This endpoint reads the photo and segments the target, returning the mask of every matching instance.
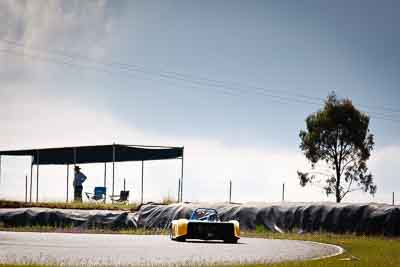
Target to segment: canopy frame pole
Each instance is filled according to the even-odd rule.
[[[31,156],[31,161],[30,176],[30,193],[29,202],[32,203],[32,193],[33,177],[33,170],[34,158],[35,157]]]
[[[29,176],[25,175],[25,203],[27,203],[28,197],[28,177]]]
[[[66,192],[66,203],[70,202],[69,201],[69,164],[67,164],[67,177]]]
[[[74,165],[74,169],[76,167],[77,159],[77,154],[76,147],[74,147],[73,149],[73,153]]]
[[[183,186],[184,170],[184,147],[182,147],[182,151],[181,166],[181,197],[180,202],[183,202]]]
[[[74,179],[73,179],[75,182],[75,173],[77,161],[77,151],[76,147],[73,148],[73,152],[74,168]],[[74,187],[74,203],[75,201],[75,185]]]
[[[115,144],[113,144],[112,155],[112,161],[113,159],[112,166],[112,196],[114,196],[115,180],[115,159],[116,157]],[[113,197],[112,199],[112,203],[114,203]]]
[[[37,156],[36,161],[36,168],[37,166],[36,171],[37,171],[36,175],[37,177],[36,186],[36,203],[38,203],[38,199],[39,187],[39,169],[40,157],[38,149],[36,152]]]
[[[144,197],[143,193],[144,195],[144,162],[142,159],[141,170],[141,204],[143,204]]]
[[[108,163],[104,162],[104,186],[106,189],[107,181],[107,166],[106,164]],[[105,204],[106,202],[106,196],[103,201]]]

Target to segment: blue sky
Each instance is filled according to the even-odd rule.
[[[399,110],[400,35],[398,30],[400,5],[398,1],[304,1],[297,3],[290,1],[119,1],[45,1],[41,2],[3,1],[0,5],[0,48],[13,51],[0,53],[0,74],[1,118],[4,129],[0,148],[12,148],[121,142],[152,144],[158,142],[185,146],[193,161],[187,166],[188,194],[196,200],[220,198],[212,194],[196,195],[195,186],[204,179],[222,179],[214,191],[222,190],[227,176],[232,176],[241,184],[258,184],[267,191],[252,192],[251,186],[239,193],[241,200],[264,200],[269,188],[277,186],[285,179],[293,185],[293,200],[326,200],[320,189],[298,189],[295,171],[307,167],[300,154],[298,133],[307,115],[317,110],[330,91],[335,90],[339,96],[351,98],[358,107],[371,115],[371,130],[376,136],[376,157],[371,158],[371,167],[382,190],[375,200],[386,201],[392,189],[400,189],[390,169],[396,163],[392,158],[400,153],[398,137],[400,122],[378,119],[375,113],[384,113],[387,118],[399,121],[399,113],[387,109]],[[154,173],[153,196],[157,198],[157,176],[167,174],[176,179],[175,167],[156,167]],[[9,173],[0,192],[9,198],[13,187],[18,185]],[[185,74],[185,79],[165,79],[165,72]],[[368,196],[361,195],[348,200],[361,201],[375,201]],[[290,97],[284,104],[267,94]],[[298,103],[300,95],[310,96],[306,100],[320,104]],[[9,159],[15,174],[23,167]],[[203,174],[200,166],[210,166],[211,161],[218,163]],[[130,64],[129,70],[125,67],[110,62]],[[89,59],[108,63],[94,65]],[[51,55],[51,51],[74,57]],[[16,42],[22,46],[11,45],[3,40]],[[216,87],[210,80],[222,81]],[[56,194],[48,194],[47,198],[58,198]],[[312,197],[304,197],[304,192],[312,193]],[[280,198],[276,195],[269,200]]]

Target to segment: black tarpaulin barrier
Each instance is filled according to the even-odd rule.
[[[191,204],[173,204],[169,205],[147,204],[140,206],[139,210],[132,212],[91,210],[79,210],[36,208],[0,209],[0,225],[7,227],[30,226],[36,225],[66,227],[71,226],[83,228],[99,227],[104,228],[129,229],[134,228],[159,229],[168,229],[173,219],[189,218],[193,210],[197,208],[214,208],[218,211],[221,221],[238,220],[242,230],[254,230],[260,226],[274,232],[297,232],[301,233],[322,232],[346,234],[400,236],[400,206],[394,206],[382,204],[357,204],[315,203],[264,203],[256,204],[195,203]]]
[[[17,209],[0,209],[0,224],[4,227],[21,227],[44,226],[49,226],[63,228],[102,229],[133,229],[137,228],[137,222],[134,214],[126,211],[91,210],[56,209],[42,208],[19,208]]]
[[[135,161],[163,160],[179,158],[183,156],[183,147],[178,147],[134,146],[115,144],[111,145],[83,146],[73,147],[51,148],[37,149],[0,151],[0,156],[33,156],[33,164],[38,165],[55,165],[70,164],[95,163]]]
[[[286,203],[254,203],[243,204],[203,203],[162,205],[150,204],[141,206],[137,216],[138,220],[137,223],[138,227],[153,228],[169,228],[172,220],[182,218],[189,218],[192,211],[197,208],[213,208],[217,210],[222,221],[238,220],[242,230],[254,230],[259,226],[274,232],[290,232],[295,231],[300,233],[309,232],[326,232],[342,234],[351,233],[369,235],[400,236],[400,206],[396,206],[383,204],[356,204],[344,203],[340,204],[323,202],[319,203],[302,203],[288,202]]]

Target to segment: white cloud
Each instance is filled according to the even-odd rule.
[[[400,180],[397,172],[398,166],[398,160],[400,157],[400,146],[388,146],[373,152],[371,158],[369,166],[372,173],[373,173],[375,181],[378,186],[378,190],[377,199],[380,201],[392,202],[391,201],[392,192],[395,192],[398,200],[400,196]]]
[[[8,76],[1,76],[3,81],[8,78],[12,80],[17,76],[29,75],[34,78],[36,72],[48,73],[51,69],[41,62],[50,60],[65,61],[69,57],[61,56],[55,56],[43,51],[54,51],[68,55],[81,55],[96,59],[104,57],[107,50],[110,35],[113,31],[113,18],[107,14],[107,1],[64,1],[60,0],[52,1],[20,1],[6,0],[0,2],[0,48],[15,51],[20,55],[15,57],[14,52],[0,52],[0,58],[4,64],[0,67],[8,71]],[[75,56],[74,61],[79,61],[79,57]],[[16,46],[13,42],[24,45]],[[40,60],[32,60],[32,56],[35,59],[40,58]]]
[[[112,20],[106,13],[106,1],[90,1],[84,2],[75,0],[69,1],[63,1],[59,0],[53,1],[41,1],[39,2],[6,0],[1,2],[1,8],[4,15],[3,20],[6,20],[6,26],[2,30],[2,36],[8,39],[20,41],[29,45],[48,46],[56,45],[56,47],[67,48],[74,48],[78,44],[88,44],[95,45],[100,41],[104,40],[107,32],[111,32]]]

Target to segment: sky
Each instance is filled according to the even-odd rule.
[[[135,144],[185,146],[184,183],[184,201],[226,201],[228,197],[228,183],[233,180],[233,201],[280,201],[282,183],[286,183],[286,200],[291,201],[334,201],[333,197],[328,198],[318,186],[301,188],[295,171],[310,169],[309,164],[299,149],[299,130],[305,128],[305,117],[322,107],[324,98],[333,90],[339,97],[352,99],[357,108],[371,116],[370,129],[375,136],[376,146],[368,164],[378,186],[375,197],[357,192],[344,200],[350,202],[391,202],[391,193],[400,191],[400,182],[395,171],[400,155],[399,133],[400,129],[400,58],[399,1],[257,1],[18,1],[5,0],[0,2],[0,150],[118,143]],[[181,163],[178,159],[145,163],[145,201],[176,198]],[[29,175],[30,158],[3,157],[0,198],[24,200],[25,175]],[[39,200],[66,200],[66,166],[41,166]],[[116,188],[121,188],[125,177],[132,201],[140,199],[140,163],[117,163],[116,174]],[[81,165],[88,178],[83,191],[91,191],[103,181],[103,164]]]

